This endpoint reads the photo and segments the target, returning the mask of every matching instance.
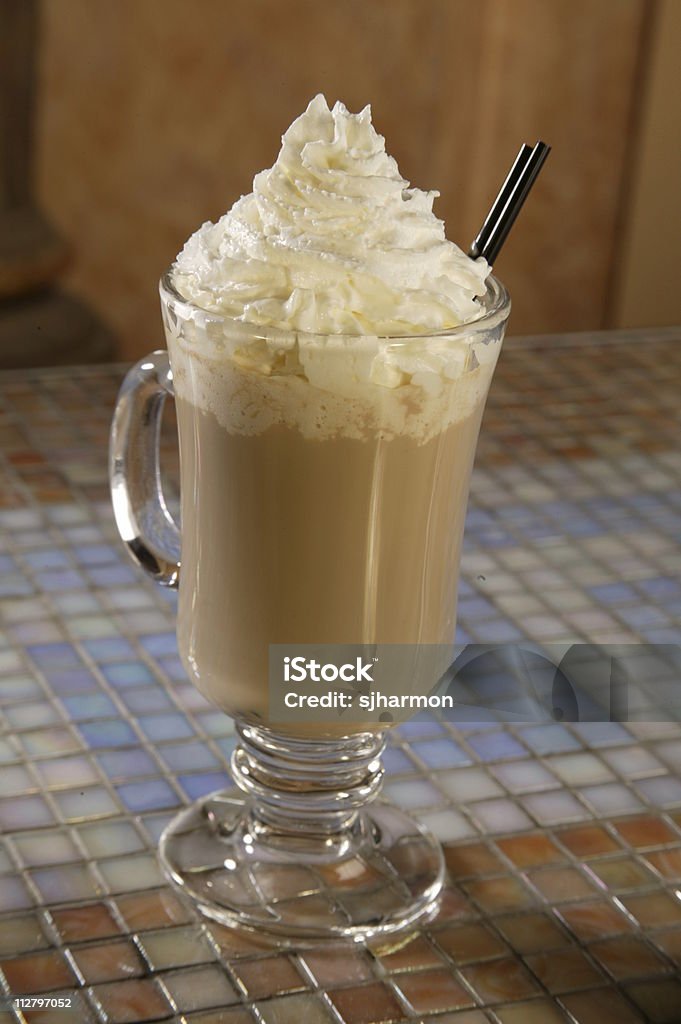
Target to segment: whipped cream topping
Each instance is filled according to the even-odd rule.
[[[446,330],[479,317],[489,267],[483,259],[473,260],[444,236],[444,225],[431,210],[437,194],[409,187],[372,124],[370,106],[353,115],[339,102],[330,110],[324,97],[318,94],[283,136],[281,152],[272,168],[255,175],[252,193],[242,197],[217,223],[206,222],[188,240],[173,266],[173,282],[180,294],[198,307],[252,324],[320,334],[376,335],[405,335]]]

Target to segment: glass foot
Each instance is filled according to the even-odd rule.
[[[256,930],[281,943],[330,939],[362,941],[395,934],[421,922],[434,912],[445,874],[441,848],[434,837],[397,808],[378,802],[359,810],[348,825],[326,836],[279,830],[254,815],[251,802],[232,791],[211,794],[180,813],[166,828],[160,841],[160,859],[166,875],[175,886],[194,901],[203,914],[223,924]]]

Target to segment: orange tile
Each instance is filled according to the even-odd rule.
[[[521,954],[526,954],[560,948],[566,946],[571,940],[561,929],[556,920],[544,913],[529,913],[497,918],[494,924],[508,941],[513,950]]]
[[[662,891],[627,897],[622,897],[622,902],[630,912],[644,928],[653,927],[662,927],[666,925],[681,925],[681,901]]]
[[[663,819],[649,815],[645,815],[630,819],[612,822],[616,829],[629,845],[638,849],[657,846],[679,841],[679,837]]]
[[[447,867],[453,880],[468,877],[477,877],[488,874],[504,873],[506,869],[494,852],[486,845],[480,842],[463,845],[443,845],[443,851]]]
[[[681,847],[675,849],[663,850],[647,853],[645,859],[663,878],[674,881],[681,881]]]
[[[648,887],[655,882],[654,876],[635,860],[631,856],[611,858],[591,862],[588,867],[609,891],[619,893],[634,889]]]
[[[549,837],[541,833],[525,834],[498,840],[497,845],[516,866],[522,868],[547,864],[562,860],[564,856],[558,849]]]
[[[93,987],[92,992],[104,1012],[105,1019],[114,1021],[118,1024],[137,1024],[170,1016],[171,1012],[169,1004],[151,979],[132,979]]]
[[[0,964],[12,993],[16,995],[48,992],[74,986],[76,977],[67,961],[55,951],[43,952],[1,961]]]
[[[448,928],[433,933],[433,937],[441,948],[453,959],[456,964],[475,962],[503,955],[508,953],[508,949],[505,945],[486,925],[477,923]]]
[[[267,996],[304,989],[306,985],[288,956],[281,955],[267,958],[249,961],[239,961],[233,967],[234,972],[244,988],[249,999],[261,999]]]
[[[482,880],[462,884],[465,890],[487,913],[492,914],[529,907],[536,901],[528,889],[515,878],[507,877]]]
[[[602,938],[606,936],[624,933],[632,930],[633,926],[627,917],[611,904],[605,901],[595,901],[572,906],[568,905],[561,907],[559,913],[569,928],[580,940],[585,941]]]
[[[561,997],[561,1001],[578,1024],[642,1024],[641,1017],[625,1000],[618,992],[611,987],[570,994]]]
[[[397,981],[398,988],[417,1013],[427,1013],[448,1010],[472,1005],[474,1001],[470,993],[459,984],[448,969],[410,973],[400,977]]]
[[[537,985],[526,969],[519,961],[512,959],[502,959],[464,967],[461,972],[467,981],[486,1004],[505,1001],[511,999],[520,999],[528,997],[537,992]]]
[[[578,869],[570,866],[555,868],[550,868],[529,873],[528,878],[549,903],[556,903],[579,899],[587,899],[595,893],[595,889]]]
[[[407,969],[421,969],[429,967],[441,967],[443,963],[442,958],[427,939],[423,936],[418,936],[411,941],[395,951],[378,957],[387,971],[401,971]]]
[[[652,938],[656,946],[664,952],[678,967],[681,972],[681,929],[675,928],[667,931],[655,933]]]
[[[433,923],[440,923],[467,919],[478,915],[477,909],[469,899],[458,890],[451,888],[445,888],[441,895],[436,916]]]
[[[533,999],[533,1000],[495,1008],[495,1016],[501,1024],[565,1024],[566,1018],[558,1007],[547,999]]]
[[[526,963],[552,995],[597,986],[602,983],[603,977],[580,950],[571,948],[533,955],[526,958]]]
[[[94,903],[51,912],[56,926],[65,943],[69,943],[111,936],[121,932],[120,927],[113,917],[108,907],[101,903]]]
[[[192,919],[189,912],[169,890],[155,890],[147,892],[135,893],[117,898],[116,902],[120,912],[131,931],[157,928],[179,923],[186,923]]]
[[[93,984],[125,978],[142,976],[147,971],[139,953],[131,941],[119,940],[111,942],[93,944],[73,949],[73,955],[79,970],[87,984]]]
[[[308,952],[302,951],[301,956],[319,985],[326,988],[343,983],[366,981],[373,977],[372,964],[364,953],[348,949],[344,950],[341,958],[335,950],[316,950]]]
[[[377,982],[373,984],[336,990],[328,993],[330,1000],[347,1024],[378,1024],[385,1021],[400,1021],[407,1017],[392,993],[384,984]]]
[[[626,993],[642,1011],[646,1020],[656,1024],[678,1024],[681,1016],[681,980],[672,978],[633,983],[625,987]]]
[[[619,981],[662,972],[665,968],[662,960],[643,942],[639,938],[632,936],[622,936],[608,941],[592,944],[589,948],[589,952]]]
[[[591,857],[618,850],[619,846],[613,838],[601,826],[590,825],[586,826],[578,826],[564,829],[556,833],[557,838],[577,857],[582,858]]]
[[[268,941],[233,928],[225,927],[213,922],[207,922],[204,926],[206,930],[214,939],[226,959],[234,959],[263,952],[270,952],[272,947]]]

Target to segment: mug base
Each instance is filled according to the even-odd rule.
[[[442,851],[434,836],[397,808],[379,801],[359,811],[351,825],[335,835],[284,834],[261,824],[252,812],[250,802],[231,791],[209,794],[178,814],[162,832],[159,849],[160,862],[169,881],[195,904],[202,914],[224,925],[252,930],[279,946],[328,940],[367,941],[397,935],[425,922],[435,914],[445,875]]]

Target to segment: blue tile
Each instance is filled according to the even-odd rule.
[[[121,720],[105,720],[100,722],[84,723],[79,725],[80,732],[90,747],[94,749],[108,747],[139,745],[139,739],[131,726]]]
[[[566,728],[558,724],[547,724],[520,730],[520,735],[524,742],[536,753],[541,755],[568,751],[578,749],[582,746],[577,738],[570,733]]]
[[[171,814],[166,813],[149,815],[145,815],[141,817],[144,827],[149,834],[155,847],[157,846],[163,832],[167,826],[176,817],[177,811],[173,811]]]
[[[184,738],[194,736],[192,728],[186,719],[180,713],[172,714],[143,716],[138,719],[138,724],[150,741],[154,742]]]
[[[585,745],[592,747],[601,747],[619,745],[627,743],[632,744],[634,740],[631,734],[621,725],[616,722],[594,722],[573,723],[573,729],[582,739]]]
[[[681,625],[672,631],[675,635],[673,640],[658,640],[661,628],[658,624],[658,626],[644,626],[638,627],[638,631],[643,639],[651,643],[665,642],[679,644],[681,636]]]
[[[94,586],[104,588],[127,585],[134,585],[139,580],[139,570],[135,570],[131,567],[122,565],[113,564],[96,568],[91,568],[86,571],[87,578]]]
[[[524,634],[510,622],[500,619],[492,619],[477,623],[476,622],[475,629],[479,639],[489,643],[507,642],[522,639]]]
[[[400,735],[408,739],[416,737],[423,738],[433,736],[441,736],[444,730],[441,724],[432,716],[427,713],[420,713],[409,720],[399,725],[397,729]]]
[[[38,570],[70,568],[70,561],[66,553],[55,548],[24,553],[23,557],[25,562],[34,570]]]
[[[661,609],[652,605],[641,604],[635,607],[624,607],[618,608],[617,612],[621,619],[629,625],[635,628],[640,627],[661,625],[666,624],[666,617]]]
[[[444,768],[472,763],[470,757],[453,739],[442,739],[433,741],[419,742],[413,742],[410,747],[422,761],[431,768]]]
[[[527,757],[527,750],[511,734],[502,731],[469,736],[467,741],[469,745],[483,761],[487,762],[516,757]]]
[[[473,533],[473,536],[481,547],[500,548],[502,547],[515,546],[517,542],[513,536],[503,529],[483,529]]]
[[[681,805],[681,780],[673,776],[662,776],[643,780],[635,782],[636,789],[652,804],[657,807],[668,807]]]
[[[109,778],[132,778],[144,775],[152,775],[158,773],[158,766],[149,753],[141,748],[130,750],[105,752],[97,755],[98,762]]]
[[[229,736],[234,734],[235,727],[234,722],[227,714],[217,711],[210,712],[196,715],[196,719],[202,728],[209,736],[214,737]]]
[[[229,762],[233,752],[238,744],[238,738],[234,733],[232,735],[214,738],[214,742],[222,754],[225,759]]]
[[[118,689],[133,687],[156,682],[154,675],[150,668],[140,661],[133,661],[102,665],[100,669],[103,675],[110,684]]]
[[[191,800],[199,798],[209,793],[227,788],[232,786],[233,782],[230,776],[223,772],[216,772],[212,773],[179,776],[178,780],[184,791]]]
[[[192,742],[173,745],[164,745],[160,748],[159,752],[171,771],[175,772],[186,771],[194,769],[198,770],[218,767],[221,763],[203,742]]]
[[[170,710],[175,710],[175,706],[163,689],[159,685],[137,689],[121,690],[120,697],[133,715],[145,714]]]
[[[565,532],[570,536],[575,537],[593,537],[601,535],[604,533],[609,532],[605,525],[594,520],[584,519],[579,519],[564,523]]]
[[[110,545],[101,544],[91,545],[75,546],[74,553],[79,563],[90,566],[118,562],[120,557],[119,551]]]
[[[634,589],[630,585],[622,583],[612,583],[595,586],[587,587],[587,590],[598,602],[608,604],[629,601],[635,601],[639,599]]]
[[[174,682],[183,682],[187,680],[187,674],[179,656],[175,656],[158,658],[157,663],[167,678]]]
[[[50,670],[76,668],[83,668],[83,662],[74,647],[67,643],[48,643],[50,644],[31,645],[27,646],[27,651],[31,657],[41,668]]]
[[[139,641],[148,654],[154,657],[158,657],[166,655],[172,655],[177,656],[177,642],[175,632],[166,632],[168,633],[154,634],[140,637]]]
[[[384,768],[387,774],[414,773],[417,771],[416,766],[406,753],[400,749],[392,746],[387,746],[382,756],[382,760]]]
[[[111,638],[91,639],[83,642],[83,647],[94,660],[110,661],[134,658],[135,654],[133,647],[127,640],[121,637],[109,637]]]
[[[31,581],[19,573],[4,575],[0,580],[0,598],[9,598],[27,596],[35,593],[35,587]]]
[[[96,693],[91,695],[82,695],[71,697],[62,697],[62,702],[73,720],[80,721],[92,718],[100,718],[117,715],[118,710],[109,697],[101,693]]]
[[[497,611],[490,601],[481,596],[477,595],[459,601],[459,613],[465,620],[489,619],[498,615]]]
[[[464,646],[472,642],[472,638],[462,625],[457,624],[455,639],[455,643],[460,646]]]
[[[3,575],[15,572],[19,572],[17,564],[12,556],[3,554],[4,555],[0,555],[0,571]]]
[[[43,669],[44,674],[55,694],[59,696],[69,693],[86,693],[98,690],[98,684],[91,672],[83,667],[70,669],[51,671]]]
[[[133,813],[178,806],[181,801],[168,782],[160,778],[116,786],[116,790],[122,802]]]
[[[82,575],[75,570],[54,570],[37,573],[35,575],[36,582],[41,589],[47,592],[58,591],[84,589],[86,586],[86,582]]]

